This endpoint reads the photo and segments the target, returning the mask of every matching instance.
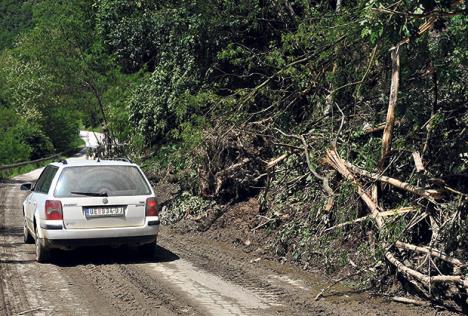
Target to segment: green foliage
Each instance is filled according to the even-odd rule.
[[[14,52],[6,49],[0,57],[0,62],[2,66],[0,69],[1,77],[3,78],[2,83],[3,88],[1,94],[4,101],[9,107],[13,108],[24,118],[29,122],[33,124],[42,124],[44,119],[43,113],[46,111],[50,97],[51,81],[51,76],[45,72],[43,68],[38,61],[24,61],[14,56]]]
[[[29,123],[25,118],[20,116],[11,109],[0,107],[0,164],[4,164],[41,158],[51,154],[54,148],[49,138],[44,133],[39,126]]]
[[[12,47],[18,34],[27,29],[32,25],[32,20],[31,1],[23,0],[2,0],[0,3],[0,51],[5,48]]]
[[[71,110],[60,108],[59,107],[49,112],[48,119],[48,124],[44,128],[45,131],[49,136],[53,142],[56,150],[60,152],[75,147],[79,133],[79,123],[77,119],[77,113]]]
[[[161,214],[162,219],[163,223],[167,224],[171,224],[176,222],[180,220],[185,217],[196,217],[199,215],[204,214],[210,209],[216,207],[214,201],[205,200],[200,197],[192,195],[190,192],[183,192],[177,200],[169,206],[171,207]]]
[[[96,2],[98,23],[97,29],[104,43],[116,56],[120,64],[125,72],[130,72],[139,69],[153,57],[158,47],[158,43],[153,25],[154,21],[153,13],[159,6],[156,1],[140,1],[118,0],[101,0]]]
[[[0,107],[0,164],[6,164],[15,162],[28,160],[32,151],[31,147],[27,144],[25,139],[18,134],[24,124],[18,123],[19,118],[13,111]]]
[[[45,131],[41,130],[39,126],[35,126],[23,121],[10,131],[14,133],[19,139],[23,139],[25,144],[26,144],[31,148],[31,152],[28,158],[23,160],[33,160],[45,157],[51,155],[54,151],[54,147],[51,140],[47,135]]]
[[[187,110],[181,107],[187,106],[186,101],[189,99],[186,97],[196,85],[194,78],[193,72],[185,66],[174,65],[169,63],[158,67],[144,83],[137,88],[129,103],[130,118],[130,122],[136,126],[138,132],[145,136],[146,143],[164,143],[169,132],[177,127],[177,123],[181,121]],[[185,102],[181,102],[183,98]]]
[[[13,48],[0,51],[0,103],[20,115],[27,127],[20,128],[23,134],[22,138],[33,147],[29,158],[35,158],[54,151],[62,151],[75,147],[79,140],[78,128],[80,121],[89,126],[97,126],[102,118],[100,111],[97,107],[102,90],[106,89],[111,82],[105,74],[109,71],[111,58],[103,53],[100,43],[94,36],[94,14],[91,1],[82,0],[70,2],[42,1],[35,3],[30,3],[28,7],[32,14],[30,20],[34,27],[26,28],[18,36]]]

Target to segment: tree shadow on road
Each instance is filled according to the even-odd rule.
[[[55,250],[53,253],[53,258],[52,263],[63,267],[67,267],[91,264],[97,265],[106,264],[129,264],[152,263],[171,262],[179,259],[179,256],[167,249],[158,245],[153,255],[146,255],[140,252],[137,248],[127,247],[120,247],[116,248],[108,247],[88,247],[78,248],[74,250],[66,251],[61,251]]]

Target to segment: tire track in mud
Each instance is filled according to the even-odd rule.
[[[188,263],[183,260],[162,260],[152,260],[142,263],[122,264],[117,263],[111,264],[81,264],[75,267],[68,267],[68,275],[75,279],[81,278],[82,282],[91,284],[98,294],[115,306],[121,315],[161,315],[176,314],[181,315],[185,314],[192,315],[266,315],[258,310],[256,298],[247,300],[255,302],[246,307],[241,304],[246,302],[236,302],[225,298],[228,297],[239,297],[238,293],[249,292],[244,289],[231,283],[221,280],[217,280],[216,285],[222,285],[229,290],[227,294],[218,288],[207,291],[202,281],[190,273],[194,270],[185,266],[182,272],[163,267],[175,264],[179,267],[181,262]],[[217,277],[196,270],[196,274],[201,274],[203,279],[212,279]],[[116,260],[127,255],[136,255],[125,251],[121,256],[117,256]],[[154,273],[153,268],[162,268],[161,273]],[[186,276],[181,280],[181,275]],[[268,308],[265,304],[262,308]],[[193,286],[196,281],[197,287]]]
[[[318,301],[314,299],[316,294],[328,284],[324,278],[316,277],[309,275],[305,277],[306,272],[300,271],[296,268],[286,267],[273,262],[258,264],[252,256],[230,246],[197,235],[187,234],[173,234],[170,229],[166,228],[161,231],[159,239],[161,245],[172,250],[181,257],[191,262],[197,267],[250,290],[262,297],[270,297],[272,301],[281,302],[282,306],[272,306],[266,314],[301,315],[406,315],[419,315],[429,312],[431,309],[424,310],[418,307],[407,306],[377,298],[372,298],[368,295],[353,294],[352,289],[343,289],[343,294]]]
[[[195,242],[191,242],[186,239],[180,240],[176,238],[167,237],[163,234],[159,238],[162,245],[166,245],[172,249],[179,255],[189,260],[197,267],[201,269],[220,276],[227,281],[237,284],[253,293],[267,302],[270,308],[269,313],[282,313],[298,315],[310,314],[317,315],[337,315],[336,311],[323,307],[308,303],[312,295],[310,290],[303,285],[299,286],[295,284],[285,277],[271,278],[272,271],[261,269],[257,269],[251,262],[234,257],[227,253],[214,249],[210,250],[209,246]]]
[[[24,282],[21,276],[24,272],[21,265],[22,261],[18,252],[18,243],[19,233],[17,227],[11,221],[9,215],[14,211],[11,199],[11,193],[14,189],[14,185],[8,184],[2,184],[0,188],[1,207],[0,211],[1,231],[0,239],[1,243],[0,248],[0,273],[2,277],[1,283],[5,315],[15,314],[32,309],[31,305],[37,304],[37,298],[32,295],[28,301]],[[39,307],[35,305],[34,308]]]
[[[5,212],[3,211],[5,207],[6,193],[6,189],[0,183],[0,238],[0,242],[4,242],[3,238],[3,234],[4,228],[5,227],[4,222]],[[5,279],[6,281],[5,273],[3,270],[3,265],[0,264],[0,274],[1,278],[0,283],[0,314],[2,315],[6,315],[7,313],[6,301],[5,298],[4,285]],[[2,254],[1,258],[3,258],[3,251],[1,251],[0,254]]]
[[[104,300],[113,305],[120,315],[170,315],[174,314],[163,305],[155,292],[149,291],[144,288],[141,283],[132,281],[122,265],[116,264],[109,265],[105,264],[87,264],[67,269],[70,277],[92,286],[97,296],[98,302]]]
[[[146,273],[156,279],[165,281],[168,287],[172,287],[186,294],[192,301],[205,310],[202,314],[221,315],[268,315],[272,314],[271,307],[277,305],[264,296],[260,296],[246,288],[225,280],[217,276],[202,270],[195,267],[188,261],[182,259],[177,261],[158,264],[146,264],[138,267],[144,269]]]
[[[166,286],[159,281],[152,278],[145,274],[136,266],[131,265],[123,266],[123,265],[118,267],[128,278],[130,282],[144,291],[148,298],[152,299],[156,297],[159,300],[173,312],[179,314],[202,315],[203,313],[196,306],[178,296]]]

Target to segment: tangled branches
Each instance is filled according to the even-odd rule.
[[[259,135],[248,133],[233,129],[227,133],[221,128],[209,130],[205,133],[204,141],[201,152],[203,160],[198,170],[199,180],[199,191],[203,197],[216,200],[223,203],[235,201],[243,200],[259,192],[259,189],[263,187],[267,174],[267,166],[262,158],[269,156],[269,147],[266,143],[266,139]]]
[[[437,288],[441,289],[441,285],[452,284],[456,287],[450,287],[442,286],[444,290],[452,295],[459,295],[465,293],[468,288],[468,282],[462,272],[467,264],[458,259],[450,256],[431,245],[415,245],[400,241],[390,242],[382,237],[382,248],[387,249],[385,252],[385,258],[403,275],[411,281],[417,281],[421,288],[426,288],[428,296]],[[324,162],[339,172],[345,178],[354,184],[360,197],[367,205],[372,215],[372,219],[379,232],[384,232],[386,223],[385,217],[381,215],[385,212],[384,208],[378,205],[364,188],[360,182],[362,178],[372,181],[378,181],[387,183],[400,190],[405,190],[409,192],[423,197],[432,203],[437,205],[440,203],[435,200],[434,196],[440,196],[441,192],[434,190],[430,190],[417,187],[407,184],[401,181],[363,171],[344,160],[337,153],[335,147],[327,151]],[[425,261],[429,261],[431,266],[426,273],[421,273],[415,267],[420,254],[426,255]],[[410,252],[406,257],[415,259],[413,266],[398,259],[396,255],[396,250]],[[450,267],[443,265],[446,271],[450,271],[452,274],[443,274],[444,269],[437,266],[434,259],[438,259],[444,263],[448,263]],[[429,229],[433,232],[439,231],[440,229],[435,222],[430,222],[434,225]],[[425,216],[433,216],[428,211]],[[456,216],[456,212],[453,212],[450,217]],[[397,211],[394,215],[400,215]],[[423,217],[419,217],[420,222]],[[412,229],[408,226],[408,230]]]

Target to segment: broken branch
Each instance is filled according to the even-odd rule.
[[[314,169],[310,160],[308,148],[308,145],[304,137],[304,136],[301,135],[300,137],[304,147],[304,152],[306,159],[307,165],[310,172],[317,178],[322,181],[322,186],[324,190],[327,194],[328,195],[327,202],[324,208],[327,212],[331,210],[333,208],[334,202],[334,192],[329,185],[329,180],[328,178],[317,173],[315,169]]]
[[[392,75],[388,108],[387,113],[386,124],[384,130],[382,141],[382,146],[381,159],[379,165],[379,169],[383,171],[386,160],[391,148],[392,133],[395,120],[395,111],[397,100],[399,84],[400,59],[399,55],[400,43],[391,49],[392,67]]]
[[[398,188],[418,195],[426,198],[433,201],[441,196],[441,192],[437,190],[431,189],[424,189],[420,187],[412,185],[406,182],[401,181],[397,179],[375,173],[369,172],[358,167],[344,160],[342,160],[345,165],[351,170],[355,173],[368,178],[378,181],[386,183]]]
[[[410,207],[403,207],[405,208],[396,209],[380,212],[379,216],[386,217],[400,215],[402,215],[411,212],[418,211],[419,209],[418,208]],[[323,231],[325,232],[336,229],[342,227],[360,222],[362,222],[368,219],[373,219],[375,215],[371,214],[370,215],[364,216],[351,221],[344,222],[326,229]]]
[[[457,284],[465,288],[468,288],[468,281],[464,279],[464,276],[460,275],[453,275],[455,276],[447,275],[443,275],[429,276],[422,273],[418,271],[408,267],[400,261],[388,250],[385,254],[386,259],[396,267],[399,272],[407,276],[413,277],[422,283],[426,288],[430,288],[430,284],[440,283],[444,282]]]
[[[272,160],[267,163],[267,169],[270,169],[274,167],[279,163],[288,157],[288,154],[286,153]]]
[[[456,258],[451,257],[440,251],[436,249],[428,247],[423,247],[410,244],[399,241],[398,240],[395,244],[396,247],[401,249],[410,250],[415,252],[429,254],[434,257],[440,258],[442,260],[452,264],[453,265],[459,267],[464,267],[465,265],[462,261]]]

